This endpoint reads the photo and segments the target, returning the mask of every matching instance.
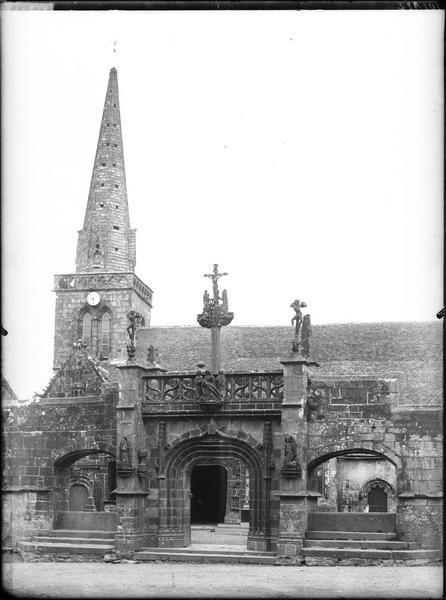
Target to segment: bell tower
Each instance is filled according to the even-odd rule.
[[[54,279],[54,289],[56,297],[54,358],[53,366],[56,370],[66,359],[76,341],[82,340],[90,354],[100,360],[111,362],[124,359],[126,355],[128,313],[133,310],[142,315],[141,325],[149,326],[152,304],[152,290],[137,277],[134,272],[136,263],[135,230],[130,227],[119,101],[117,70],[113,67],[110,71],[83,227],[78,233],[75,273],[56,275]]]

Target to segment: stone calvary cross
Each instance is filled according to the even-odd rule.
[[[218,272],[218,264],[214,264],[212,273],[203,275],[212,279],[213,298],[211,299],[206,289],[203,296],[203,311],[197,316],[197,320],[200,326],[211,329],[211,369],[212,373],[217,373],[220,369],[220,330],[222,326],[226,326],[232,321],[234,314],[228,310],[228,300],[227,291],[223,290],[220,298],[218,284],[219,278],[228,274]]]

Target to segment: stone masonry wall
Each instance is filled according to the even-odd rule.
[[[90,312],[93,320],[100,315],[106,306],[111,312],[111,350],[108,362],[112,360],[126,360],[126,348],[128,338],[127,329],[129,322],[127,315],[132,309],[141,313],[144,317],[147,326],[150,322],[150,305],[144,300],[132,289],[101,289],[101,287],[94,287],[95,291],[99,292],[102,301],[95,307],[88,307],[87,298],[90,289],[80,290],[57,290],[56,294],[54,358],[54,368],[60,367],[65,361],[73,348],[73,343],[79,339],[81,332],[79,316],[80,311],[87,308]],[[87,348],[95,356],[95,349]]]
[[[6,534],[5,545],[10,546],[15,545],[18,538],[51,528],[57,507],[57,500],[66,490],[60,488],[67,485],[55,468],[55,462],[66,456],[66,466],[86,454],[104,452],[115,455],[116,418],[115,409],[117,391],[111,385],[106,387],[102,396],[54,400],[40,400],[26,406],[9,407],[3,411],[3,525],[3,530]]]
[[[371,382],[329,381],[325,388],[321,388],[323,417],[308,423],[309,444],[308,457],[310,468],[334,456],[360,450],[376,452],[386,457],[396,465],[397,521],[399,535],[401,539],[422,541],[425,547],[441,545],[442,477],[442,407],[428,407],[420,408],[399,406],[393,401],[392,382],[377,382],[383,389],[367,389]]]

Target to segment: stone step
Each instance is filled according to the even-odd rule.
[[[345,539],[358,540],[392,540],[396,539],[396,533],[392,532],[361,532],[339,531],[312,531],[308,530],[305,534],[307,539],[334,539],[341,540]]]
[[[219,529],[221,530],[216,529],[216,530],[212,532],[213,531],[207,532],[211,535],[218,536],[226,536],[245,537],[245,539],[248,535],[248,530],[239,530],[223,529]]]
[[[217,529],[222,529],[229,530],[233,529],[234,530],[244,530],[249,529],[249,523],[230,524],[228,523],[220,523],[216,525]]]
[[[191,536],[192,544],[202,543],[203,544],[242,544],[247,545],[248,529],[240,529],[236,530],[225,528],[213,530],[200,530],[192,529]]]
[[[203,534],[192,533],[191,538],[191,544],[200,544],[223,545],[233,545],[235,544],[245,546],[247,545],[247,536],[222,535],[218,535],[211,533],[206,534],[203,531]]]
[[[309,539],[305,539],[303,543],[305,548],[311,548],[315,547],[324,548],[341,548],[351,549],[349,548],[360,549],[397,550],[415,550],[421,548],[421,543],[415,542],[387,541],[389,540],[349,540],[335,539],[327,540],[319,539],[313,540]]]
[[[328,559],[354,559],[393,560],[437,560],[441,558],[441,550],[388,550],[366,549],[346,549],[317,547],[315,548],[303,548],[303,554],[305,558],[316,558],[316,557]]]
[[[247,552],[243,554],[229,553],[221,553],[205,551],[201,552],[182,552],[183,549],[173,548],[175,549],[149,549],[135,553],[135,559],[142,561],[162,561],[185,562],[214,563],[231,563],[254,564],[275,564],[277,559],[275,555],[266,555],[258,553],[250,554]]]
[[[179,548],[154,548],[148,547],[142,548],[137,552],[148,552],[171,553],[193,554],[197,553],[216,554],[218,555],[228,553],[236,555],[261,556],[275,557],[277,552],[268,552],[249,550],[242,546],[227,546],[198,544],[187,547]]]
[[[23,551],[44,554],[56,553],[79,554],[97,554],[102,555],[113,551],[113,545],[103,544],[102,545],[96,544],[82,544],[76,543],[76,544],[44,542],[41,543],[30,541],[28,542],[19,542],[19,548]]]
[[[87,544],[96,545],[106,545],[111,544],[112,546],[114,542],[114,538],[109,539],[107,538],[94,538],[66,537],[40,536],[35,536],[31,539],[33,543],[52,543],[75,544],[79,544],[83,545]]]
[[[115,531],[95,530],[84,530],[58,529],[54,529],[49,532],[50,537],[56,537],[87,538],[94,538],[96,539],[101,538],[112,541],[114,539]]]

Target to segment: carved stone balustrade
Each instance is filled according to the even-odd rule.
[[[281,401],[283,396],[283,375],[281,371],[275,372],[237,372],[225,373],[224,389],[222,391],[222,402],[260,400]],[[144,377],[144,396],[146,402],[166,403],[177,402],[196,402],[200,400],[196,385],[196,373],[179,373],[173,372],[160,375]]]
[[[122,289],[128,288],[133,289],[143,298],[151,304],[153,293],[151,289],[147,286],[132,272],[118,272],[114,273],[87,273],[65,274],[59,274],[54,276],[54,291],[73,290],[79,290],[102,289],[104,290],[117,288]]]

